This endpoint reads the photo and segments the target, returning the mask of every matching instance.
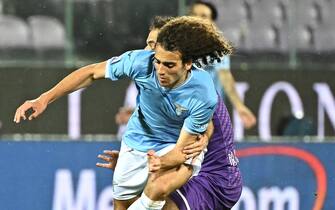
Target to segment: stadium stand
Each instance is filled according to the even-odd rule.
[[[254,52],[259,54],[254,56],[259,59],[259,55],[274,55],[275,59],[280,58],[287,59],[292,51],[297,52],[297,56],[314,55],[324,54],[329,55],[335,50],[335,0],[207,0],[215,4],[218,10],[217,24],[222,30],[226,37],[231,40],[236,49],[237,53],[246,54],[246,59],[253,60]],[[74,42],[75,52],[87,56],[84,52],[101,52],[101,49],[109,53],[109,49],[117,50],[142,47],[146,31],[134,21],[147,22],[152,17],[136,16],[145,10],[145,5],[135,13],[126,17],[119,11],[129,8],[131,2],[125,1],[121,4],[108,0],[93,1],[89,0],[74,0]],[[0,27],[3,34],[0,38],[0,51],[16,49],[28,49],[44,56],[46,51],[64,51],[66,42],[64,25],[61,21],[64,17],[64,9],[66,5],[64,0],[47,0],[33,11],[29,12],[20,7],[19,0],[14,1],[3,5],[3,14],[11,14],[0,16]],[[147,0],[142,4],[154,6],[151,1]],[[176,15],[170,11],[165,13],[159,12],[165,15]],[[113,39],[108,38],[113,35]],[[134,36],[131,34],[139,34]]]
[[[238,50],[242,51],[246,48],[245,41],[245,37],[247,26],[248,19],[250,15],[249,10],[248,4],[241,0],[226,0],[224,1],[213,1],[214,4],[218,6],[219,14],[217,24],[223,31],[227,38],[231,40],[234,45]]]
[[[331,53],[335,51],[335,15],[334,11],[335,7],[335,1],[333,0],[324,0],[322,1],[318,1],[318,4],[315,4],[315,7],[319,9],[319,17],[318,15],[319,23],[315,29],[315,47],[318,53]]]
[[[265,25],[254,24],[250,24],[248,28],[248,34],[246,40],[247,50],[256,52],[263,51],[273,51],[278,48],[278,44],[276,40],[277,40],[278,35],[275,29],[272,25],[269,24]]]
[[[320,52],[327,52],[335,49],[333,45],[334,40],[335,22],[334,24],[335,15],[334,11],[335,7],[335,0],[309,0],[303,1],[273,0],[225,0],[221,1],[213,0],[211,2],[218,6],[219,10],[218,26],[222,28],[227,37],[233,41],[240,51],[257,51],[286,53],[289,51],[290,43],[301,53],[312,52],[316,49]]]
[[[46,16],[42,16],[36,15],[38,16],[32,16],[28,18],[28,23],[31,29],[32,41],[32,47],[38,50],[53,49],[63,49],[65,46],[66,39],[65,38],[65,30],[63,26],[56,18]]]
[[[3,15],[1,16],[0,17],[0,29],[1,33],[0,40],[0,47],[2,50],[7,49],[24,49],[29,47],[29,29],[26,23],[21,19],[17,17],[10,15]]]
[[[281,53],[287,49],[285,40],[281,42],[280,34],[281,35],[280,31],[282,31],[287,22],[286,16],[287,12],[286,8],[287,6],[287,2],[283,0],[277,0],[269,1],[263,0],[259,0],[251,5],[252,15],[252,19],[248,26],[248,31],[247,38],[249,47],[247,48],[250,52],[252,50]]]

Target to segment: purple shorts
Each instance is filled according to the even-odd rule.
[[[224,171],[219,174],[218,173],[212,174],[207,172],[205,173],[201,173],[197,176],[193,177],[182,187],[178,190],[172,193],[170,197],[176,204],[180,210],[227,210],[231,208],[237,202],[240,197],[242,190],[242,181],[240,172],[238,167],[231,166],[227,166]]]

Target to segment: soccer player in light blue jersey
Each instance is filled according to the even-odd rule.
[[[118,57],[113,58],[105,62],[89,65],[71,73],[51,89],[35,99],[27,101],[16,110],[14,121],[18,124],[22,119],[26,119],[26,110],[33,109],[33,113],[27,118],[31,120],[36,118],[47,108],[48,104],[64,95],[89,85],[97,79],[108,78],[115,80],[127,76],[135,81],[140,91],[139,96],[139,104],[131,118],[124,136],[118,161],[113,178],[113,186],[115,202],[115,209],[126,209],[133,200],[141,193],[148,178],[147,159],[147,150],[155,150],[160,157],[161,165],[161,174],[175,172],[188,174],[181,179],[173,179],[168,187],[172,190],[176,189],[185,183],[192,174],[198,170],[201,163],[201,155],[189,161],[183,151],[184,147],[195,142],[199,133],[204,133],[213,114],[217,101],[217,97],[213,82],[208,73],[203,70],[193,68],[192,63],[201,59],[205,62],[213,62],[220,59],[223,55],[230,54],[232,50],[231,46],[213,25],[208,22],[193,17],[181,17],[167,23],[159,33],[155,52],[143,50],[129,51]],[[154,202],[143,193],[140,199],[150,205],[156,206],[158,210],[164,205],[164,201]]]
[[[171,193],[171,190],[167,188],[172,180],[177,179],[185,179],[182,177],[190,177],[186,174],[171,172],[171,174],[157,175],[154,180],[150,177],[145,188],[144,193],[150,198],[156,200],[167,200],[163,210],[195,210],[214,209],[229,210],[237,201],[241,194],[242,187],[241,174],[238,167],[238,162],[234,152],[235,148],[234,143],[232,127],[228,112],[220,96],[212,119],[214,131],[208,127],[206,134],[201,136],[199,140],[185,149],[183,153],[190,153],[201,152],[204,145],[208,144],[206,153],[199,174],[193,177],[178,190]],[[155,17],[150,28],[150,32],[147,38],[147,44],[146,49],[154,49],[156,44],[159,31],[172,17]],[[97,163],[97,166],[114,170],[118,158],[119,152],[106,150],[103,155],[97,156],[102,160],[108,163]],[[160,158],[151,153],[149,160],[149,168],[153,176],[156,170],[159,170],[160,164]],[[146,209],[135,204],[132,208],[137,210]],[[214,132],[209,142],[208,140],[211,132]],[[170,193],[169,197],[166,196]]]

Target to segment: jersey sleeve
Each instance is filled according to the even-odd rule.
[[[196,106],[191,112],[189,116],[185,119],[183,127],[186,131],[192,134],[199,134],[204,132],[207,130],[208,124],[212,117],[213,113],[214,113],[217,102],[217,98],[213,98],[206,103],[202,102],[199,102]]]
[[[220,62],[216,64],[215,65],[215,70],[218,71],[226,71],[228,70],[229,72],[230,68],[230,56],[224,56],[223,60]]]
[[[133,51],[129,51],[122,54],[122,55],[110,58],[107,62],[105,72],[105,78],[108,78],[112,80],[117,80],[123,77],[128,77],[133,80],[134,80],[138,77],[147,72],[148,63],[150,62],[150,57],[152,53],[148,51],[140,50],[135,50]]]

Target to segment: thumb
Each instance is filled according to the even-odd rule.
[[[153,150],[149,150],[147,153],[148,156],[150,157],[155,156],[155,151]]]
[[[29,117],[28,119],[31,120],[36,118],[39,114],[37,111],[34,111]]]

